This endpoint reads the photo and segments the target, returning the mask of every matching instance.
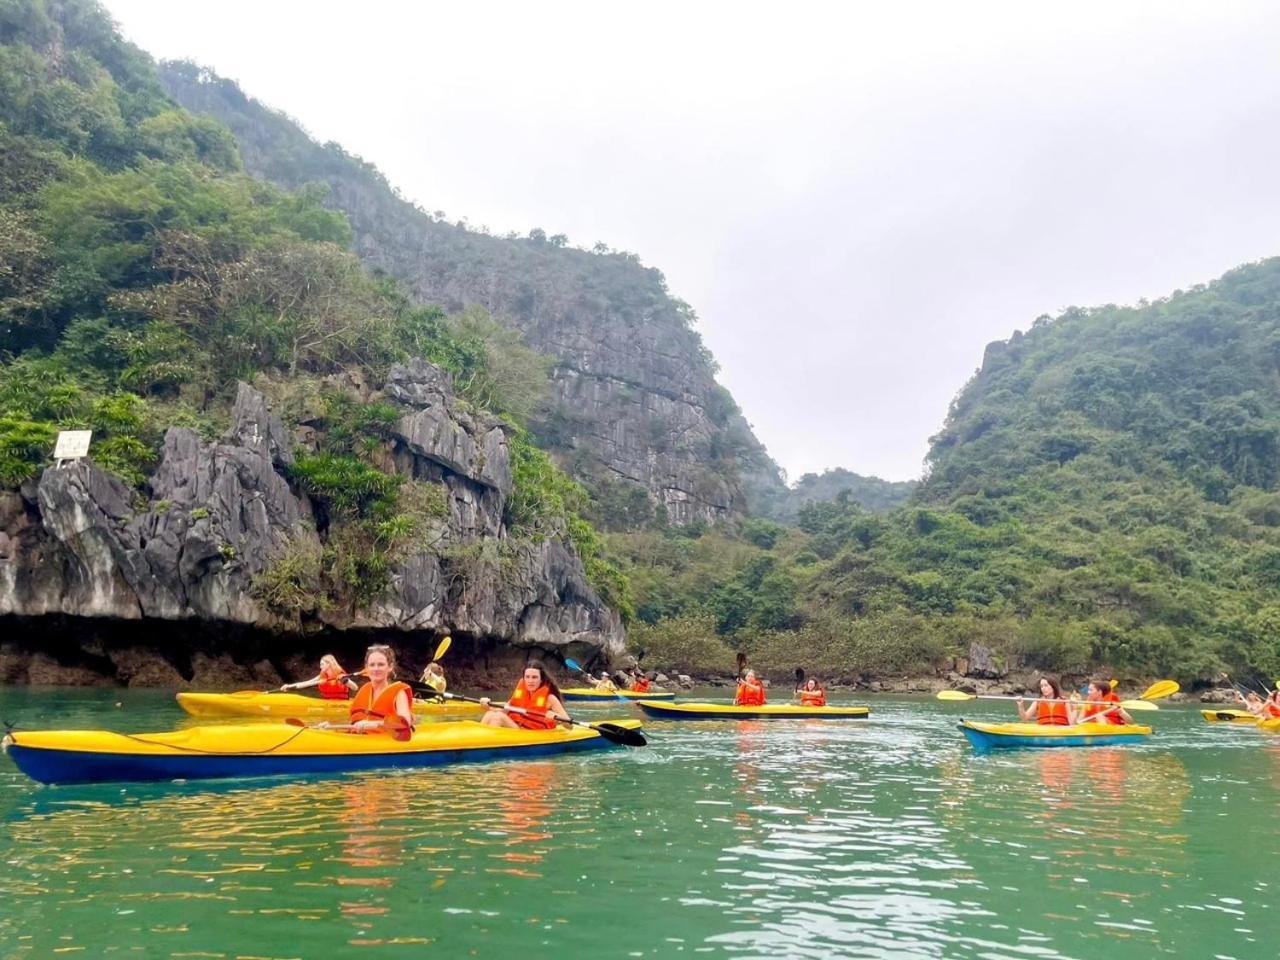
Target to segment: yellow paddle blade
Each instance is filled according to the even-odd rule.
[[[1159,708],[1156,704],[1146,700],[1126,700],[1121,702],[1121,707],[1128,711],[1157,711]]]
[[[441,640],[431,660],[438,661],[450,647],[452,641],[451,636],[446,636]]]
[[[940,700],[959,701],[964,701],[976,699],[975,695],[969,694],[956,690],[943,690],[936,693],[936,698]]]
[[[1114,678],[1110,680],[1110,684],[1112,692],[1114,693],[1119,684],[1118,680]]]
[[[1165,698],[1179,691],[1180,686],[1176,681],[1170,680],[1162,680],[1153,684],[1141,694],[1140,699],[1145,700],[1153,700]]]

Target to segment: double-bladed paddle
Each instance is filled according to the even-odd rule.
[[[558,722],[587,728],[596,732],[609,741],[617,744],[636,747],[645,746],[648,741],[640,731],[607,722],[592,723],[560,717],[548,712],[545,716]],[[491,701],[489,705],[494,708],[530,716],[542,716],[526,709],[508,704],[498,704]],[[447,699],[453,699],[485,705],[481,699],[446,692],[437,695]]]

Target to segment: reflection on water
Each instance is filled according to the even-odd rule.
[[[1137,957],[1217,956],[1245,960],[1272,955],[1280,918],[1273,906],[1280,740],[1221,733],[1189,712],[1161,711],[1156,739],[1140,747],[973,753],[954,729],[955,713],[931,701],[876,701],[872,721],[801,723],[754,721],[651,724],[648,750],[322,779],[41,789],[0,765],[0,957],[116,952],[160,957],[507,956],[530,948],[567,957],[663,957],[696,952],[739,957],[1086,958],[1120,950]],[[144,729],[178,721],[177,710],[149,700],[149,718],[79,694],[60,725],[85,725],[102,713],[119,729]]]

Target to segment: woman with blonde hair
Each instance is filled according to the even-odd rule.
[[[368,646],[363,670],[369,679],[357,692],[350,705],[350,729],[357,733],[389,732],[384,721],[397,717],[407,729],[412,730],[414,723],[411,688],[406,683],[394,681],[396,666],[395,654],[389,646],[382,644]]]

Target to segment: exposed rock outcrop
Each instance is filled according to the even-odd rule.
[[[0,615],[221,622],[303,633],[309,625],[268,610],[255,594],[253,581],[291,548],[322,549],[310,499],[291,488],[286,469],[293,462],[288,433],[263,394],[242,382],[238,388],[229,430],[220,442],[205,442],[191,429],[168,429],[147,498],[87,460],[48,470],[19,492],[0,493]],[[393,368],[383,396],[402,405],[403,415],[392,433],[390,461],[397,471],[443,487],[446,508],[429,545],[399,561],[383,594],[363,609],[327,612],[325,624],[338,628],[448,631],[542,648],[565,646],[611,654],[622,649],[621,619],[594,592],[573,549],[557,539],[518,545],[508,541],[502,514],[513,484],[506,435],[500,421],[464,410],[455,400],[448,375],[423,360]],[[96,670],[111,665],[119,681],[146,685],[183,680],[170,661],[139,651],[112,650],[98,656]],[[267,662],[243,668],[199,654],[188,660],[191,681],[234,675],[246,685],[279,684],[278,672]],[[23,673],[28,681],[84,682],[76,668],[47,659],[29,663]]]
[[[186,64],[162,64],[161,78],[171,96],[190,110],[215,116],[236,135],[247,171],[290,190],[315,181],[330,186],[330,204],[346,213],[355,231],[357,253],[367,262],[402,280],[418,299],[454,310],[476,303],[522,331],[529,346],[556,359],[553,410],[537,432],[556,446],[581,480],[617,480],[642,486],[675,524],[719,519],[744,509],[739,472],[745,470],[754,486],[784,492],[778,471],[714,375],[714,363],[693,328],[689,308],[669,294],[659,271],[643,267],[633,255],[579,251],[540,236],[500,238],[443,221],[402,200],[377,170],[333,146],[318,144],[289,119],[246,97],[235,84]]]

